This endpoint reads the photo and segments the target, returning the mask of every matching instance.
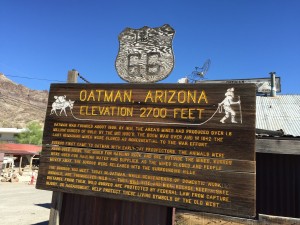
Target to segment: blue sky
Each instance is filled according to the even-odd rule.
[[[212,64],[206,76],[208,80],[231,79],[240,79],[268,77],[270,72],[274,71],[281,77],[282,89],[282,94],[299,94],[300,72],[300,0],[234,0],[156,1],[141,1],[51,0],[0,0],[0,71],[13,81],[33,89],[46,90],[57,80],[62,82],[66,81],[67,71],[74,68],[89,81],[93,83],[125,83],[117,74],[114,66],[119,47],[118,34],[127,27],[138,28],[145,26],[158,27],[169,23],[176,31],[173,43],[175,59],[175,66],[168,78],[161,82],[174,83],[180,78],[187,76],[194,70],[195,66],[201,67],[205,60],[210,59]],[[27,77],[36,79],[26,79],[20,77]]]

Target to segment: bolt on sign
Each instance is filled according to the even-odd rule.
[[[49,190],[156,204],[179,208],[251,218],[256,216],[255,200],[255,84],[151,84],[52,84],[50,89],[43,140],[43,147],[37,184],[37,188]]]

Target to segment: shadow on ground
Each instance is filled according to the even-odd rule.
[[[30,225],[48,225],[49,223],[49,221],[45,221],[43,222],[32,224]]]
[[[49,209],[51,208],[51,203],[44,203],[42,204],[34,204],[37,206],[43,207]]]

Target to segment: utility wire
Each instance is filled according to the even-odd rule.
[[[0,97],[0,99],[3,99],[7,104],[8,102],[6,100],[14,102],[18,104],[20,104],[22,101],[22,104],[29,106],[32,108],[34,108],[38,110],[45,111],[45,108],[42,108],[36,105],[30,103],[26,103],[26,102],[15,99],[9,98],[10,99],[5,99],[2,97]]]
[[[36,108],[36,109],[44,111],[46,109],[38,105],[33,104],[29,102],[24,101],[19,99],[6,94],[4,94],[0,92],[0,98],[4,100],[6,103],[7,101],[5,100],[10,100],[18,103],[22,103],[28,106],[30,106]]]
[[[51,81],[60,82],[65,83],[65,81],[57,80],[53,80],[41,78],[30,77],[20,76],[13,75],[7,74],[9,75],[5,74],[5,76],[10,77],[14,77],[27,79],[36,80]],[[78,73],[78,77],[80,78],[87,83],[90,83],[88,80]]]
[[[91,83],[83,77],[83,76],[78,73],[78,77],[79,77],[84,81],[87,83]]]
[[[51,81],[60,82],[64,82],[66,81],[54,80],[47,79],[41,78],[30,77],[20,76],[13,75],[7,74],[9,75],[5,74],[5,76],[10,77],[14,77],[27,79],[38,80]]]

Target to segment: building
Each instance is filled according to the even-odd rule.
[[[8,174],[11,175],[14,171],[15,167],[18,167],[18,171],[22,173],[24,166],[29,166],[29,169],[32,169],[33,164],[38,166],[39,162],[39,155],[42,149],[42,146],[33,145],[29,144],[4,143],[0,143],[0,175],[4,175],[4,176]]]
[[[274,131],[282,130],[284,136],[296,137],[300,137],[300,95],[278,95],[274,97],[256,96],[256,128],[265,130]]]
[[[16,141],[16,136],[22,132],[23,132],[27,129],[23,128],[24,129],[13,128],[0,128],[0,142],[13,143],[17,142]]]
[[[263,214],[296,218],[300,218],[300,95],[278,95],[274,97],[256,96],[256,149],[257,183],[257,209],[258,213]]]

